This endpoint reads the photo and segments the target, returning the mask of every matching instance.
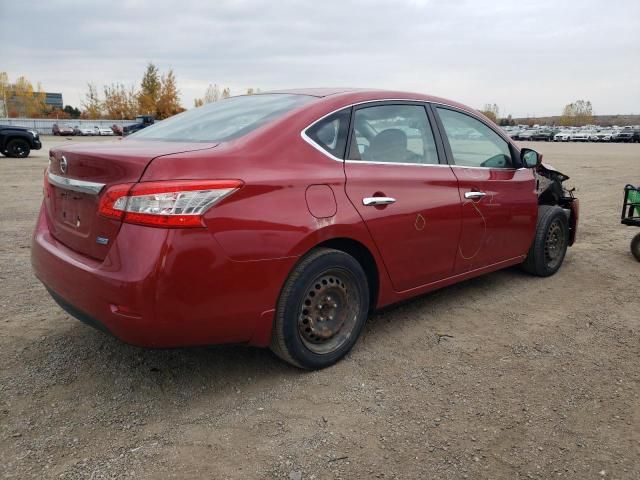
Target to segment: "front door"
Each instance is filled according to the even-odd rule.
[[[448,107],[436,107],[436,111],[441,123],[446,150],[459,184],[462,207],[462,231],[456,260],[455,273],[462,273],[512,259],[526,254],[531,244],[536,223],[538,206],[534,177],[530,169],[518,168],[515,151],[505,139],[483,122],[467,113]]]
[[[345,166],[347,195],[363,219],[381,255],[396,291],[403,291],[452,276],[461,226],[460,215],[461,204],[456,177],[449,166],[439,161],[445,154],[437,147],[426,107],[418,103],[379,103],[362,105],[354,109],[351,125],[351,131]]]

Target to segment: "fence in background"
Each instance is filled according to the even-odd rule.
[[[37,130],[39,134],[45,135],[49,135],[53,134],[52,129],[54,124],[63,125],[91,127],[97,126],[110,128],[114,124],[125,126],[136,123],[132,120],[110,120],[106,119],[98,120],[68,119],[44,119],[22,118],[0,118],[0,125],[4,125],[21,126]]]

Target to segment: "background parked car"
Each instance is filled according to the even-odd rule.
[[[96,133],[95,134],[95,135],[104,136],[113,136],[114,134],[113,130],[109,127],[107,127],[95,126],[94,129]]]
[[[596,132],[594,136],[593,141],[603,142],[607,142],[611,141],[612,136],[613,132],[610,130],[601,130],[597,132]]]
[[[130,125],[123,127],[123,135],[128,135],[143,129],[153,124],[154,124],[155,120],[153,116],[147,115],[141,115],[136,117],[136,124]]]
[[[75,126],[74,129],[75,135],[84,136],[91,136],[96,135],[96,131],[94,127],[80,126]]]
[[[630,129],[624,129],[614,136],[613,140],[617,142],[621,142],[626,143],[633,142],[636,137],[634,137],[634,130]]]
[[[0,125],[0,153],[5,156],[16,158],[27,158],[31,150],[38,150],[43,148],[39,138],[39,134],[36,130],[28,129],[24,127],[14,126]]]
[[[525,131],[520,131],[517,136],[518,137],[513,137],[521,141],[532,140],[532,137],[535,132],[534,130],[523,130]]]
[[[113,124],[111,127],[112,130],[115,135],[122,136],[123,134],[123,126],[118,124]]]
[[[554,140],[554,136],[556,132],[552,130],[539,130],[533,132],[530,137],[531,140],[542,141],[552,141]]]
[[[567,131],[561,131],[554,135],[554,141],[558,141],[567,142],[571,140],[571,132]]]
[[[59,125],[55,122],[52,127],[52,131],[54,135],[61,136],[71,136],[75,135],[75,132],[74,127],[68,124]]]
[[[590,141],[592,137],[592,132],[586,131],[576,131],[571,134],[571,137],[570,137],[572,141]]]

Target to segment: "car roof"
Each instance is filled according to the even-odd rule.
[[[453,106],[461,109],[477,113],[477,110],[473,108],[455,101],[435,96],[419,93],[403,91],[389,90],[366,88],[354,88],[322,87],[320,88],[298,88],[259,92],[258,95],[263,94],[288,94],[313,96],[326,101],[336,100],[346,104],[353,103],[351,104],[380,100],[413,100],[436,103]]]
[[[366,88],[336,87],[320,87],[316,88],[296,88],[259,92],[258,95],[263,94],[282,94],[305,95],[312,96],[320,98],[338,95],[371,99],[371,100],[380,99],[413,99],[423,101],[431,101],[437,103],[444,103],[465,106],[456,102],[439,97],[434,96],[421,93],[392,90]]]
[[[319,98],[342,93],[367,91],[366,89],[343,87],[313,87],[311,88],[301,88],[283,89],[260,92],[257,94],[281,94],[304,95],[318,97]]]

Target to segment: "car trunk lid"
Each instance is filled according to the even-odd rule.
[[[195,143],[119,140],[112,142],[85,144],[75,144],[52,150],[50,154],[50,163],[47,173],[45,197],[45,203],[49,227],[53,237],[72,250],[99,260],[104,259],[121,225],[121,221],[104,217],[98,214],[100,195],[112,185],[138,182],[148,165],[154,158],[177,153],[214,148],[216,143]]]

